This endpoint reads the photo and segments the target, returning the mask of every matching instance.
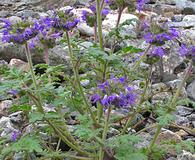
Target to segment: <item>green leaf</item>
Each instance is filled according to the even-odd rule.
[[[41,121],[43,118],[44,116],[45,115],[39,112],[33,112],[29,114],[29,122],[32,123],[36,122],[37,121]]]
[[[29,153],[34,152],[41,153],[43,151],[39,141],[37,138],[38,137],[28,135],[26,136],[21,138],[21,139],[14,143],[10,146],[3,149],[1,154],[3,155],[7,155],[11,153],[9,152],[16,152],[25,151]]]
[[[20,106],[16,105],[13,105],[10,110],[13,112],[20,111],[31,111],[31,109],[32,107],[28,105],[18,105]]]
[[[175,120],[175,116],[170,114],[167,114],[163,115],[157,118],[157,122],[158,121],[160,125],[164,126]]]
[[[135,53],[143,52],[143,50],[139,48],[137,48],[133,46],[129,46],[122,49],[123,54],[124,53],[132,53],[130,54]]]

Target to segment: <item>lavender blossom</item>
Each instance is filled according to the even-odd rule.
[[[13,131],[11,134],[10,138],[12,141],[16,141],[18,137],[19,137],[21,133],[16,131]]]
[[[116,107],[128,107],[135,104],[136,103],[137,95],[135,92],[134,88],[132,86],[128,86],[126,83],[126,77],[121,77],[117,78],[113,76],[111,76],[111,78],[103,83],[98,85],[98,89],[99,89],[103,96],[101,96],[98,94],[94,94],[91,98],[92,103],[96,102],[96,103],[98,102],[105,107],[113,106]]]

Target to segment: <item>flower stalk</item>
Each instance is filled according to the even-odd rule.
[[[33,65],[30,51],[27,43],[25,43],[25,50],[26,56],[29,66],[31,74],[32,79],[33,81],[34,86],[37,97],[37,101],[38,103],[37,108],[40,113],[44,113],[44,110],[42,106],[41,98],[39,90],[37,84],[34,71],[33,69]]]
[[[98,123],[94,114],[91,110],[91,107],[88,101],[85,96],[83,89],[81,85],[79,76],[78,71],[74,62],[74,57],[72,49],[69,35],[68,31],[66,31],[66,35],[67,41],[69,52],[69,56],[70,56],[73,68],[74,76],[75,76],[75,80],[78,86],[79,93],[80,93],[84,101],[86,107],[85,109],[89,112],[91,117],[95,124],[96,125],[98,125]]]
[[[166,113],[168,113],[168,114],[175,110],[176,102],[178,98],[183,87],[184,86],[187,79],[190,74],[190,72],[192,68],[192,62],[191,62],[188,68],[189,69],[187,69],[182,81],[181,82],[173,98],[168,104],[168,108]],[[155,143],[158,137],[163,126],[159,124],[157,126],[157,130],[154,136],[154,138],[151,143],[147,151],[148,153],[149,154],[150,154]]]
[[[96,0],[97,15],[97,22],[98,32],[98,36],[100,48],[102,51],[104,49],[103,44],[103,40],[102,25],[102,20],[101,9],[101,5],[100,0]]]
[[[109,106],[108,109],[107,114],[105,120],[104,128],[102,136],[102,142],[105,144],[106,137],[108,132],[109,127],[109,123],[111,110],[111,106]],[[99,160],[103,160],[104,158],[104,145],[102,145],[100,149],[99,156]]]

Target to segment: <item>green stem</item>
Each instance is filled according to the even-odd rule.
[[[67,137],[63,135],[62,131],[58,130],[60,129],[58,128],[54,125],[48,120],[47,121],[48,123],[60,137],[67,145],[82,155],[91,156],[91,154],[85,151],[84,151],[78,147],[78,145],[75,140],[73,143],[68,140]]]
[[[30,51],[27,43],[25,43],[25,51],[27,59],[29,66],[31,74],[31,75],[35,89],[35,90],[37,97],[39,105],[37,105],[37,108],[39,112],[44,113],[44,110],[42,106],[40,93],[36,82],[35,74],[33,69],[33,65]]]
[[[107,115],[105,119],[105,123],[103,132],[102,137],[102,142],[105,144],[106,137],[108,132],[109,125],[109,121],[110,117],[111,107],[110,108],[109,106]],[[104,154],[104,146],[105,145],[101,146],[99,154],[99,160],[103,160]]]
[[[175,108],[176,102],[184,85],[185,85],[186,79],[187,79],[192,68],[192,63],[191,61],[190,65],[187,70],[185,74],[181,83],[180,84],[180,85],[177,90],[176,93],[173,98],[168,104],[169,108],[168,106],[167,112],[168,114],[172,112],[174,109],[175,111]],[[157,139],[159,134],[160,134],[161,128],[163,127],[162,125],[158,125],[157,130],[155,134],[154,138],[151,143],[148,149],[148,154],[150,154],[153,147]]]
[[[94,26],[94,40],[96,44],[97,42],[97,25],[95,21]]]
[[[73,68],[73,70],[76,82],[78,86],[79,92],[81,95],[83,99],[86,106],[87,111],[89,112],[91,117],[95,124],[96,125],[98,125],[96,118],[94,114],[91,110],[91,106],[89,105],[88,100],[87,100],[83,91],[83,89],[81,85],[79,76],[78,71],[75,65],[74,60],[74,56],[71,45],[70,40],[69,34],[67,31],[66,34],[67,41],[69,52],[69,56],[70,56]]]
[[[134,72],[137,68],[138,66],[139,68],[140,64],[143,60],[147,54],[150,49],[152,45],[150,44],[147,49],[146,49],[144,53],[140,58],[135,64],[132,68],[131,72]]]
[[[101,7],[100,0],[96,0],[96,6],[97,12],[96,10],[97,14],[97,20],[98,34],[99,44],[102,51],[104,49],[103,45],[103,41],[102,26],[102,22]]]
[[[162,128],[162,127],[163,126],[159,125],[157,126],[157,130],[151,143],[147,151],[148,153],[149,154],[150,154],[155,143],[158,137],[158,135],[159,135]]]

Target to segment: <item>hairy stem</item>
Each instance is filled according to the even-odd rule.
[[[97,20],[98,34],[99,44],[102,51],[104,49],[103,44],[103,40],[102,25],[102,17],[101,12],[101,8],[100,4],[101,6],[100,0],[96,0],[96,4],[97,14]]]
[[[134,65],[131,70],[131,72],[134,72],[140,65],[140,64],[143,60],[152,46],[151,44],[150,44],[147,49],[146,49],[144,53],[140,58]]]
[[[109,107],[108,110],[108,112],[106,116],[105,121],[104,128],[102,136],[102,142],[105,144],[106,137],[108,132],[109,125],[109,121],[110,117],[111,107]],[[104,146],[105,145],[101,146],[99,154],[99,160],[103,160],[104,154]]]
[[[176,103],[182,89],[185,84],[186,80],[187,79],[192,68],[192,62],[191,62],[188,68],[189,69],[187,69],[182,81],[181,82],[176,92],[176,93],[171,101],[168,103],[168,107],[167,112],[168,114],[175,110]],[[148,154],[150,154],[153,147],[163,126],[159,124],[158,125],[157,130],[155,134],[154,138],[151,143],[148,149]]]
[[[33,65],[30,51],[27,43],[25,43],[25,51],[26,55],[30,70],[32,79],[33,81],[34,86],[37,97],[37,101],[39,105],[37,105],[37,108],[39,112],[44,113],[44,110],[42,106],[41,98],[39,90],[37,84],[34,71],[33,69]]]
[[[83,89],[80,82],[80,78],[78,72],[78,71],[74,62],[74,57],[70,41],[69,34],[67,31],[66,34],[67,41],[69,52],[69,56],[70,56],[73,68],[73,70],[75,78],[76,84],[77,82],[79,92],[83,99],[86,107],[86,109],[90,114],[91,117],[95,124],[96,125],[98,125],[96,118],[94,114],[91,110],[91,107],[86,97],[85,96]]]

